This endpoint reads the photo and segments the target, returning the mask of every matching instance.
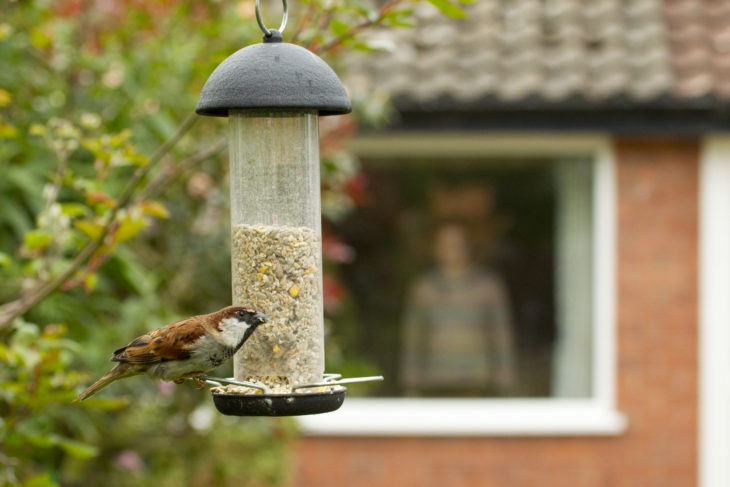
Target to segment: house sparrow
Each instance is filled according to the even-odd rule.
[[[265,315],[243,307],[231,306],[210,314],[192,317],[162,327],[137,338],[127,345],[115,351],[111,360],[119,364],[78,396],[74,401],[81,401],[91,396],[112,382],[133,375],[146,374],[153,378],[181,383],[188,378],[193,378],[201,387],[203,383],[198,377],[216,368],[235,354],[260,324],[267,322],[270,318]]]

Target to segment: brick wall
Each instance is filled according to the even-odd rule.
[[[629,418],[629,431],[622,436],[606,438],[326,438],[303,438],[295,448],[296,470],[292,485],[305,487],[438,486],[458,487],[587,486],[690,487],[696,484],[697,367],[697,200],[698,144],[696,140],[622,139],[616,141],[618,200],[618,406]]]

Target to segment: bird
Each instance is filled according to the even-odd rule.
[[[86,399],[116,380],[137,375],[146,374],[151,377],[180,384],[190,377],[201,387],[205,382],[198,377],[214,369],[233,356],[250,337],[259,325],[271,321],[268,315],[240,306],[230,306],[213,313],[188,318],[162,327],[136,338],[126,346],[114,351],[111,361],[119,363],[114,368],[80,394],[73,402],[78,402]]]

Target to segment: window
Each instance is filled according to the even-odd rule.
[[[354,333],[358,353],[376,363],[388,380],[377,398],[349,398],[341,411],[319,418],[304,418],[303,426],[313,432],[360,434],[405,434],[616,433],[624,427],[623,417],[613,410],[614,367],[613,336],[613,193],[612,164],[607,142],[600,139],[572,139],[427,136],[362,138],[356,146],[370,180],[374,202],[338,230],[359,256],[343,276],[356,298],[355,320],[365,333]],[[443,417],[443,421],[433,422],[434,413]]]

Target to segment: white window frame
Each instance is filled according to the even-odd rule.
[[[594,179],[594,276],[593,393],[591,398],[489,399],[347,398],[339,411],[322,415],[301,417],[299,421],[304,433],[310,435],[373,436],[472,436],[617,435],[626,430],[626,417],[616,409],[615,387],[616,379],[616,277],[616,217],[614,157],[610,137],[598,135],[571,135],[561,134],[537,136],[518,134],[438,134],[409,132],[405,134],[387,134],[356,137],[352,143],[352,149],[359,157],[376,159],[381,158],[453,157],[455,153],[460,157],[589,157],[595,162]]]
[[[700,192],[699,291],[699,377],[698,486],[703,487],[730,486],[730,295],[730,186],[730,135],[708,137],[703,143],[700,166]]]

